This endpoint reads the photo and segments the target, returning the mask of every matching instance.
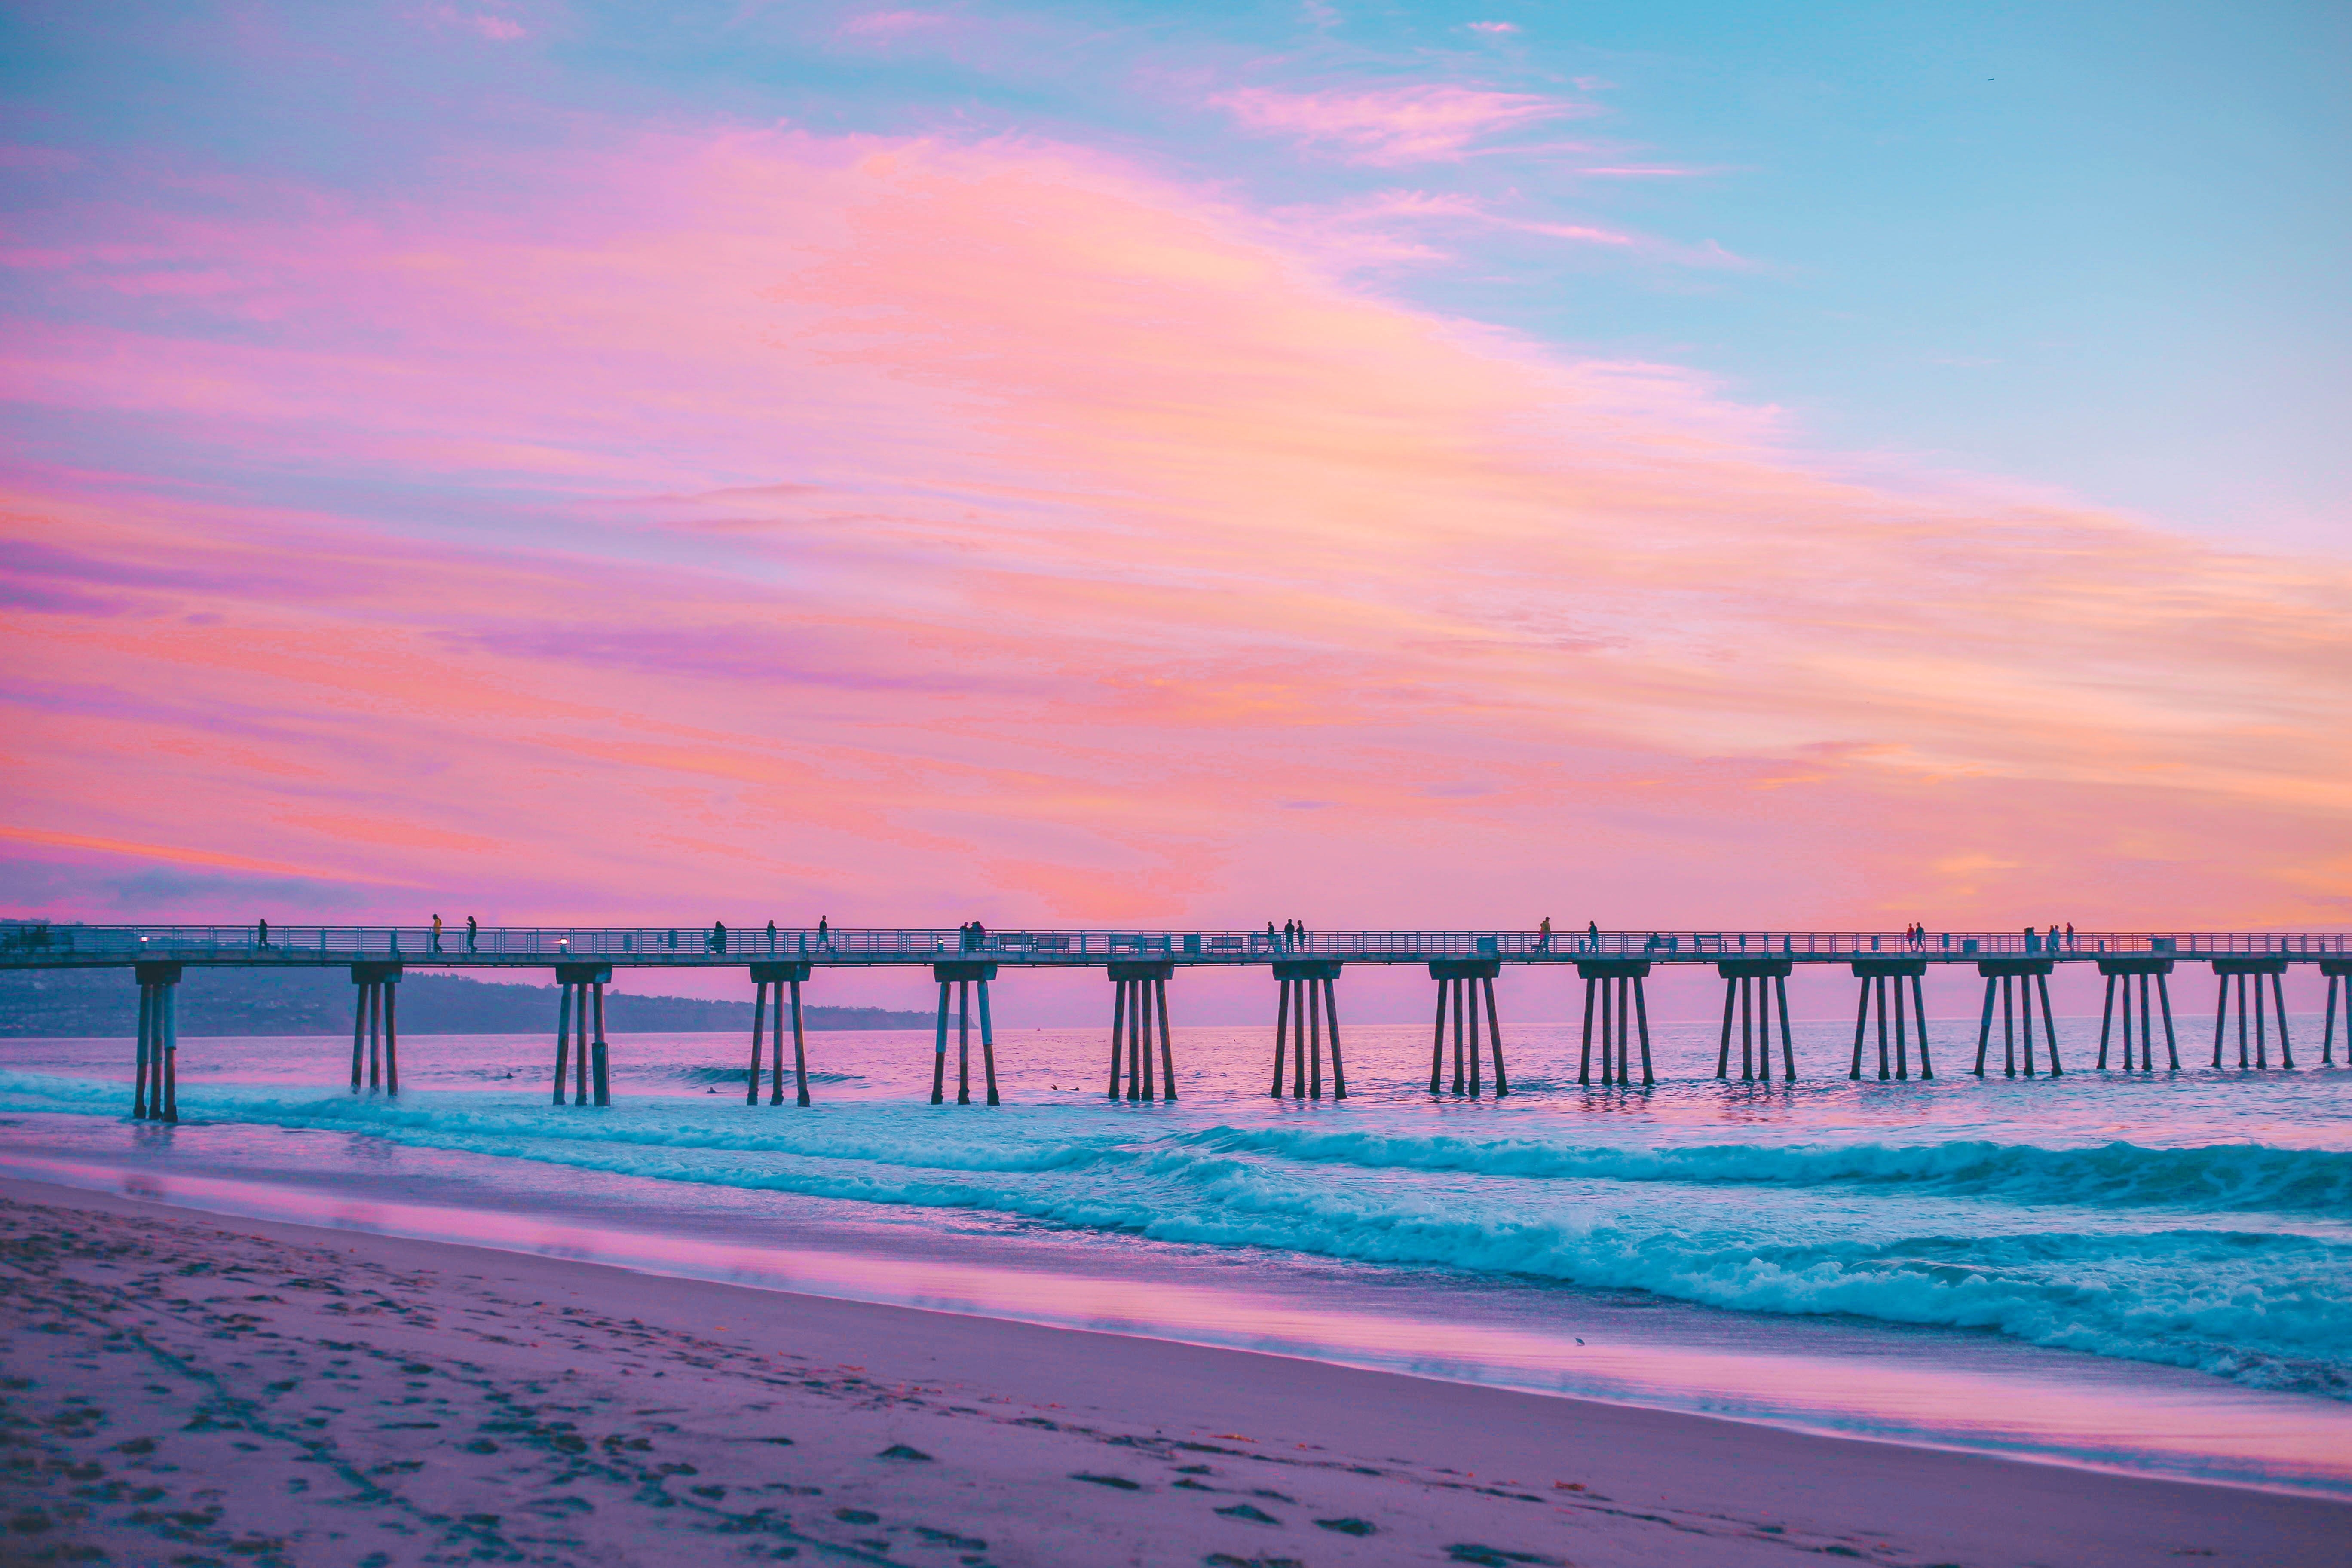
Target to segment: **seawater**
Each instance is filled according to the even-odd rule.
[[[814,1109],[742,1103],[747,1042],[732,1034],[616,1037],[612,1108],[549,1105],[551,1042],[537,1037],[409,1037],[399,1099],[348,1091],[349,1039],[184,1039],[177,1128],[127,1123],[125,1041],[0,1041],[0,1171],[140,1189],[193,1205],[593,1257],[637,1267],[1220,1343],[1881,1436],[2247,1483],[2352,1491],[2352,1070],[2097,1072],[2082,1020],[2066,1020],[2064,1078],[1975,1079],[1948,1025],[1933,1081],[1846,1080],[1850,1036],[1829,1023],[1801,1027],[1799,1082],[1717,1083],[1711,1029],[1658,1025],[1654,1089],[1579,1087],[1572,1025],[1514,1028],[1509,1099],[1430,1096],[1425,1028],[1350,1027],[1348,1101],[1272,1100],[1264,1030],[1179,1028],[1180,1100],[1144,1106],[1104,1099],[1107,1042],[1097,1030],[1008,1029],[996,1046],[1003,1107],[929,1105],[930,1033],[812,1034]],[[2318,1020],[2294,1019],[2309,1058]]]

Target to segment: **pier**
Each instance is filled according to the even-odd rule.
[[[757,1105],[763,1066],[771,1072],[770,1106],[783,1104],[785,1021],[790,1016],[796,1106],[812,1106],[801,992],[823,970],[926,969],[939,988],[931,1101],[944,1103],[950,1022],[957,1039],[956,1103],[972,1104],[971,1043],[978,1022],[985,1105],[998,1105],[990,985],[1007,972],[1099,969],[1114,984],[1108,1096],[1144,1103],[1179,1098],[1168,987],[1182,970],[1258,968],[1276,979],[1273,1097],[1323,1100],[1327,1045],[1331,1100],[1348,1098],[1339,1025],[1339,983],[1347,966],[1424,966],[1438,988],[1429,1092],[1481,1096],[1490,1061],[1495,1096],[1510,1093],[1494,982],[1504,969],[1573,968],[1586,988],[1579,1085],[1590,1087],[1597,1022],[1602,1089],[1631,1089],[1637,1040],[1643,1086],[1653,1084],[1645,984],[1658,968],[1713,966],[1726,985],[1717,1076],[1727,1079],[1736,1016],[1743,1080],[1770,1081],[1776,1032],[1786,1082],[1799,1075],[1788,1022],[1786,979],[1801,965],[1844,967],[1859,984],[1850,1079],[1862,1079],[1874,1017],[1877,1079],[1895,1080],[1932,1077],[1922,979],[1932,966],[1969,965],[1986,983],[1974,1074],[1985,1075],[1996,1010],[2000,1016],[2004,1076],[2037,1077],[2035,1011],[2042,1036],[2041,1075],[2062,1076],[2047,979],[2063,965],[2095,966],[2107,986],[2097,1066],[2104,1069],[2119,1023],[2123,1072],[2154,1072],[2154,1020],[2160,1016],[2170,1070],[2180,1068],[2169,984],[2180,965],[2204,964],[2217,982],[2212,1068],[2222,1068],[2234,1004],[2237,1067],[2266,1071],[2274,1033],[2280,1068],[2294,1068],[2283,976],[2307,963],[2328,981],[2321,1064],[2333,1067],[2339,1009],[2352,1032],[2352,932],[2168,931],[1675,931],[1173,930],[797,929],[706,927],[112,926],[19,922],[0,927],[0,969],[121,968],[140,987],[133,1116],[176,1121],[177,985],[189,967],[347,968],[355,988],[352,1089],[398,1093],[397,983],[405,969],[553,971],[558,984],[551,1103],[581,1108],[612,1103],[603,994],[615,970],[747,969],[756,990],[746,1103]]]

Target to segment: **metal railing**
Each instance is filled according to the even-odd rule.
[[[2352,954],[2352,931],[1930,932],[1916,939],[1898,931],[1479,931],[1056,930],[856,929],[740,927],[464,927],[219,925],[105,926],[32,921],[0,921],[0,967],[57,967],[163,961],[201,963],[287,965],[388,962],[453,967],[544,966],[565,962],[597,962],[636,967],[703,967],[775,960],[843,966],[920,964],[961,958],[1034,967],[1097,966],[1113,961],[1168,961],[1187,965],[1255,965],[1295,957],[1384,964],[1484,957],[1525,963],[1605,957],[1691,963],[1742,957],[1780,957],[1823,963],[1874,957],[1921,957],[1943,963],[2019,954],[2082,961],[2105,955],[2322,957]]]

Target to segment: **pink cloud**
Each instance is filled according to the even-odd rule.
[[[1469,30],[1492,36],[1501,36],[1516,34],[1521,30],[1516,24],[1503,21],[1475,21],[1466,24]]]
[[[1400,164],[1460,157],[1483,137],[1593,112],[1589,106],[1532,95],[1444,84],[1375,89],[1296,93],[1263,89],[1244,89],[1218,95],[1209,101],[1230,111],[1248,129],[1337,150],[1356,162],[1379,164]]]
[[[235,270],[242,288],[73,327],[12,319],[5,374],[35,405],[147,421],[179,445],[259,454],[244,494],[199,493],[165,477],[18,468],[0,501],[12,819],[20,846],[87,862],[184,845],[191,861],[360,886],[401,911],[437,889],[497,887],[510,913],[594,918],[677,907],[1003,919],[1478,919],[1549,910],[1570,884],[1624,920],[1854,918],[1879,901],[2004,925],[2049,917],[2309,920],[2352,869],[2340,713],[2352,700],[2341,564],[2226,553],[2066,500],[1803,455],[1780,420],[1671,365],[1596,362],[1352,290],[1248,212],[1071,148],[732,132],[519,162],[489,195],[352,208],[253,195],[239,216],[109,218],[110,255],[43,264],[93,312],[121,298],[121,269]],[[272,499],[285,472],[394,497],[378,521]]]

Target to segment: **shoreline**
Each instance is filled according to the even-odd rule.
[[[299,1558],[355,1508],[415,1532],[465,1535],[467,1517],[530,1518],[535,1560],[661,1562],[716,1544],[704,1532],[753,1534],[763,1546],[868,1561],[943,1561],[935,1538],[990,1542],[961,1562],[1781,1562],[1791,1549],[1893,1563],[2146,1563],[2185,1553],[2277,1564],[2331,1561],[2352,1536],[2352,1506],[2322,1497],[2118,1474],[1332,1364],[1297,1357],[788,1292],[480,1247],[210,1214],[7,1178],[0,1191],[14,1259],[27,1229],[71,1237],[49,1280],[112,1303],[43,1333],[21,1260],[5,1300],[8,1373],[35,1383],[10,1405],[94,1396],[110,1425],[71,1450],[112,1466],[131,1426],[164,1432],[161,1446],[208,1448],[189,1468],[221,1483],[219,1531],[251,1493],[258,1530]],[[272,1447],[330,1444],[380,1500],[320,1508],[304,1488],[264,1498],[233,1443],[183,1444],[177,1434],[231,1393],[259,1409],[288,1407]],[[543,1520],[530,1500],[580,1465],[553,1436],[525,1464],[464,1453],[473,1430],[521,1420],[509,1407],[555,1396],[623,1444],[570,1482],[616,1495]],[[432,1426],[291,1411],[377,1360],[445,1367],[458,1353],[475,1372],[418,1380],[451,1407]],[[255,1285],[250,1306],[222,1312],[163,1282],[132,1300],[95,1254],[108,1248],[209,1265]],[[780,1481],[749,1481],[741,1425],[754,1405],[791,1427],[794,1443],[761,1450]],[[628,1458],[637,1438],[687,1451],[705,1499]],[[140,1392],[158,1347],[209,1376],[165,1396]],[[101,1544],[153,1537],[100,1501],[78,1527]],[[666,1400],[695,1395],[661,1435],[629,1409],[659,1376]],[[353,1356],[352,1286],[373,1291],[368,1356]],[[750,1486],[779,1490],[758,1526],[722,1500]],[[310,1300],[324,1260],[342,1294]],[[637,1551],[632,1533],[658,1526],[666,1545]],[[894,1445],[936,1459],[877,1459]],[[432,1396],[384,1387],[392,1405]],[[169,1346],[129,1325],[142,1314]],[[258,1351],[273,1367],[223,1359]]]

